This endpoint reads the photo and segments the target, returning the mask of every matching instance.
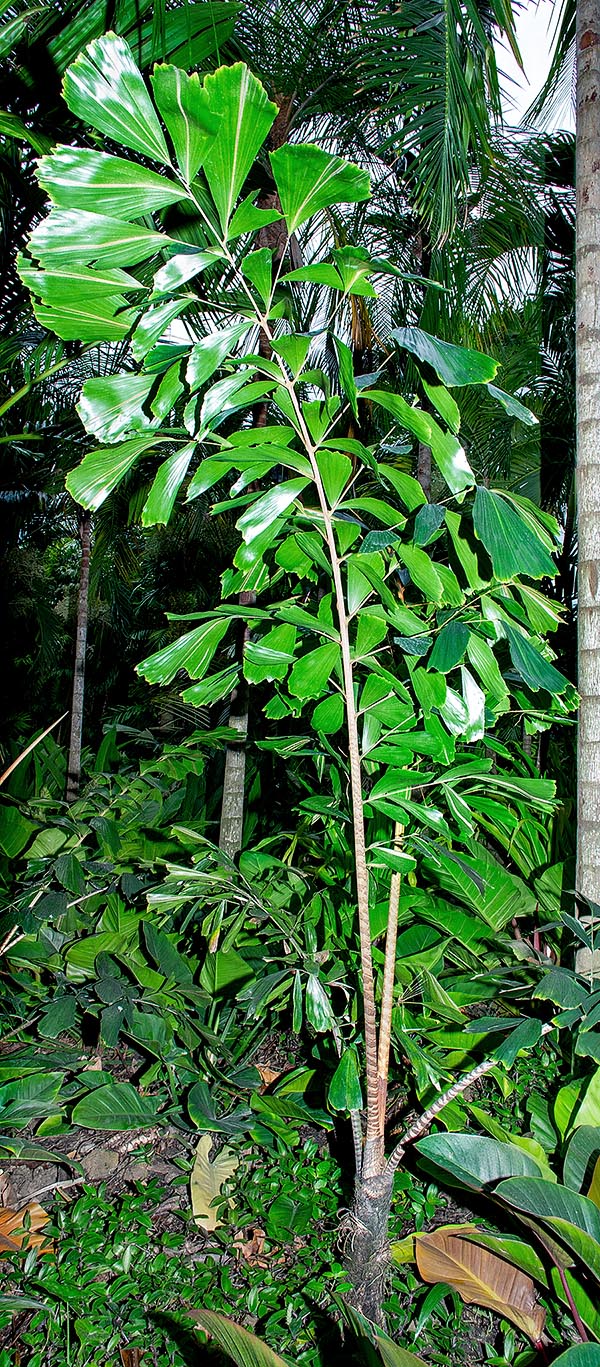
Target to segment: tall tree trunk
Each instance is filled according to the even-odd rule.
[[[248,688],[242,677],[231,699],[229,726],[238,733],[239,738],[228,743],[226,752],[219,837],[219,847],[232,859],[242,849],[245,796],[246,749],[248,726]],[[287,227],[283,219],[262,229],[258,236],[258,246],[272,249],[274,271],[278,269],[287,245]],[[275,150],[287,141],[292,100],[280,95],[274,95],[279,111],[269,138],[269,149]],[[266,427],[268,409],[267,402],[259,402],[253,411],[253,427]],[[278,194],[274,191],[259,195],[258,207],[280,209]],[[259,340],[259,355],[270,360],[272,353],[269,339],[261,329]],[[242,592],[239,596],[240,606],[255,603],[256,595],[252,592]],[[240,634],[238,649],[241,662],[248,633],[247,627]]]
[[[83,723],[85,671],[89,602],[89,580],[91,545],[91,513],[81,509],[79,527],[81,547],[81,557],[76,626],[76,637],[69,752],[67,777],[66,800],[70,803],[78,796],[81,772],[81,758]]]
[[[576,247],[576,381],[577,403],[577,487],[579,559],[578,588],[579,616],[579,687],[581,698],[578,751],[578,820],[577,891],[586,898],[600,904],[600,0],[577,0]]]

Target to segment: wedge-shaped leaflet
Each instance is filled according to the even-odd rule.
[[[239,1160],[235,1153],[228,1147],[221,1149],[211,1162],[210,1154],[213,1144],[212,1136],[203,1134],[198,1143],[190,1181],[190,1195],[195,1224],[208,1232],[214,1231],[221,1222],[215,1204],[220,1196],[223,1184],[232,1177],[239,1164]]]
[[[66,72],[63,85],[64,98],[70,110],[85,122],[117,142],[163,164],[169,164],[168,151],[157,115],[142,78],[126,42],[115,34],[109,33],[90,44]]]
[[[250,640],[245,647],[244,673],[249,682],[255,684],[265,681],[283,680],[294,657],[294,649],[296,641],[296,629],[292,624],[283,624],[276,627],[256,641]]]
[[[217,648],[229,628],[229,619],[208,621],[151,656],[137,666],[137,673],[149,683],[169,684],[180,670],[185,670],[192,679],[202,679],[207,670]]]
[[[46,305],[33,301],[35,316],[42,325],[64,340],[77,340],[88,343],[107,341],[122,341],[127,337],[138,318],[138,311],[125,308],[125,300],[119,296],[107,296],[101,299],[78,299],[76,294],[72,294],[70,302],[53,305]]]
[[[297,145],[288,144],[269,154],[283,212],[290,235],[304,222],[320,210],[339,203],[361,202],[370,197],[370,184],[368,175],[357,166],[310,144]]]
[[[209,94],[201,84],[197,72],[187,76],[179,67],[171,65],[157,65],[151,78],[156,104],[172,140],[179,168],[186,184],[190,185],[197,174],[218,131],[221,121],[219,115],[210,106]]]
[[[362,397],[379,405],[391,414],[400,426],[414,434],[420,442],[430,447],[434,459],[450,490],[456,493],[474,486],[475,479],[466,457],[464,450],[453,433],[444,433],[434,419],[420,410],[413,408],[400,396],[388,392],[369,389],[362,392]]]
[[[223,257],[223,253],[217,249],[206,251],[200,251],[192,253],[179,253],[169,258],[165,265],[159,268],[154,278],[153,287],[153,296],[172,292]]]
[[[540,578],[547,576],[554,579],[556,568],[542,540],[508,500],[502,495],[478,485],[473,511],[473,521],[476,532],[491,557],[496,578],[507,581],[518,575]]]
[[[191,351],[186,374],[186,379],[191,391],[195,391],[213,375],[237,343],[247,333],[251,326],[251,321],[233,325],[220,331],[208,334],[195,344]]]
[[[282,1358],[248,1330],[236,1324],[225,1316],[211,1310],[195,1310],[190,1312],[191,1318],[214,1339],[223,1353],[240,1367],[290,1367],[289,1359]]]
[[[446,386],[461,386],[474,384],[487,383],[493,379],[500,363],[483,353],[443,341],[418,328],[408,327],[394,330],[391,334],[400,347],[407,350],[431,367]]]
[[[357,1111],[362,1108],[363,1103],[356,1051],[352,1046],[343,1051],[338,1065],[329,1084],[328,1099],[329,1106],[335,1110],[344,1112]]]
[[[300,478],[293,480],[285,481],[273,487],[251,504],[238,520],[237,525],[247,545],[259,537],[274,522],[285,514],[309,483],[308,479]]]
[[[242,62],[230,67],[222,67],[205,78],[209,112],[221,117],[219,135],[210,148],[204,163],[204,170],[223,230],[227,227],[236,201],[256,156],[274,121],[278,111],[277,106],[269,100],[262,85]]]
[[[288,690],[291,695],[302,699],[318,698],[326,691],[331,674],[340,661],[340,649],[335,643],[327,643],[302,656],[293,667],[288,680]]]
[[[158,470],[149,495],[142,512],[142,525],[147,526],[168,523],[178,492],[185,477],[195,450],[195,443],[189,443],[162,463]]]
[[[44,265],[103,262],[111,267],[132,266],[155,255],[166,247],[177,245],[174,241],[163,235],[138,225],[104,215],[83,211],[72,211],[55,209],[36,227],[29,240],[28,247],[32,255]]]
[[[131,439],[116,447],[99,448],[89,453],[80,464],[67,476],[66,485],[73,498],[85,508],[94,510],[100,507],[107,497],[117,486],[133,466],[140,456],[164,438],[150,435]]]
[[[45,302],[59,305],[72,302],[75,294],[79,305],[82,300],[99,300],[132,291],[139,291],[143,288],[137,279],[121,269],[93,270],[84,265],[62,265],[50,266],[43,270],[36,269],[24,256],[18,256],[17,263],[19,275],[25,285]]]
[[[68,209],[80,209],[94,212],[99,205],[105,214],[126,220],[139,218],[146,213],[163,208],[186,197],[186,191],[172,181],[131,161],[99,152],[60,145],[52,154],[40,160],[37,171],[37,180],[57,207]]]
[[[415,1242],[416,1261],[420,1273],[425,1281],[436,1284],[445,1283],[457,1291],[465,1302],[481,1305],[510,1320],[534,1342],[538,1342],[543,1331],[545,1320],[545,1309],[537,1302],[534,1283],[530,1277],[490,1251],[460,1237],[459,1230],[451,1226],[418,1237]]]
[[[553,694],[562,694],[569,686],[568,681],[535,647],[519,629],[504,621],[503,626],[509,645],[512,660],[514,665],[526,683],[536,690],[542,688]]]
[[[145,413],[143,407],[155,382],[154,376],[145,374],[130,374],[89,379],[84,385],[77,410],[85,429],[102,441],[111,443],[148,429],[158,422]]]
[[[191,301],[189,296],[164,301],[148,309],[143,313],[132,337],[131,347],[134,357],[138,362],[144,359],[147,354],[166,333],[171,323],[185,311]]]

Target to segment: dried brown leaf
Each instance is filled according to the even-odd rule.
[[[481,1305],[512,1321],[535,1343],[540,1342],[545,1322],[545,1311],[537,1302],[534,1283],[530,1277],[493,1253],[469,1241],[450,1229],[442,1227],[416,1239],[416,1257],[419,1271],[424,1280],[436,1284],[444,1282],[457,1291],[465,1302]],[[470,1234],[476,1233],[475,1226],[465,1226],[464,1231]]]
[[[0,1254],[36,1247],[47,1253],[51,1252],[48,1241],[44,1235],[38,1232],[48,1223],[50,1217],[37,1202],[30,1202],[16,1211],[8,1207],[0,1208]],[[24,1223],[26,1219],[30,1228],[24,1230]]]

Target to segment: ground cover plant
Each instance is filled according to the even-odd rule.
[[[497,363],[486,354],[442,342],[416,326],[395,329],[362,375],[353,354],[352,301],[377,299],[377,282],[398,273],[394,264],[346,241],[344,205],[368,200],[369,180],[359,168],[312,144],[285,144],[263,156],[279,110],[244,64],[220,68],[204,80],[159,64],[147,88],[125,41],[110,34],[91,44],[66,73],[65,97],[73,114],[94,130],[91,147],[60,147],[42,159],[37,176],[53,207],[31,235],[19,266],[40,321],[65,340],[104,345],[131,339],[129,369],[85,383],[78,409],[87,432],[100,441],[67,480],[81,506],[96,510],[136,466],[149,484],[141,519],[147,525],[169,521],[181,490],[188,502],[215,489],[214,516],[235,514],[239,540],[216,609],[187,615],[185,629],[138,667],[150,685],[181,684],[185,703],[214,710],[247,688],[260,710],[253,737],[259,753],[287,760],[292,801],[280,829],[256,830],[236,862],[206,838],[205,756],[177,750],[111,790],[102,778],[67,812],[7,806],[3,830],[26,862],[17,908],[7,905],[7,957],[16,995],[29,992],[42,1039],[85,1036],[110,1053],[124,1039],[146,1063],[125,1080],[60,1061],[44,1073],[28,1049],[9,1054],[4,1099],[6,1129],[22,1128],[45,1107],[36,1138],[79,1127],[123,1131],[167,1122],[195,1138],[196,1220],[205,1221],[229,1199],[233,1145],[251,1140],[275,1155],[295,1151],[307,1123],[341,1135],[354,1159],[354,1188],[338,1244],[346,1321],[368,1361],[404,1362],[408,1355],[385,1333],[391,1204],[405,1150],[437,1120],[456,1170],[469,1122],[493,1129],[493,1118],[467,1094],[487,1074],[506,1092],[506,1069],[563,1025],[578,1026],[578,1059],[593,1058],[594,994],[554,962],[574,931],[562,914],[563,875],[547,834],[556,796],[508,728],[529,739],[569,716],[574,691],[553,663],[547,638],[561,617],[543,582],[553,579],[557,534],[555,520],[521,496],[477,482],[460,438],[462,392],[483,394],[516,422],[532,425],[530,411],[495,385]],[[543,1346],[544,1320],[520,1246],[509,1294],[496,1285],[510,1260],[491,1235],[485,1269],[495,1292],[477,1295]],[[240,1362],[281,1362],[205,1302],[194,1308],[199,1324]],[[501,1166],[476,1174],[481,1189],[500,1178],[550,1181],[538,1155],[492,1134]],[[589,1197],[569,1199],[569,1232],[549,1204],[557,1268],[591,1240]],[[261,1073],[256,1051],[261,1031],[283,1021],[302,1043],[293,1067]],[[584,1284],[553,1279],[539,1275],[588,1331]],[[430,449],[436,471],[431,498],[410,473],[412,443]],[[303,317],[304,286],[321,286],[318,307]],[[290,1194],[282,1229],[305,1223]],[[276,207],[265,208],[248,179],[267,186]],[[174,205],[186,207],[185,236],[170,215]],[[227,1141],[213,1156],[202,1139],[217,1134]],[[241,740],[216,730],[203,747]],[[388,382],[393,360],[404,392]],[[419,1265],[427,1235],[414,1244]]]

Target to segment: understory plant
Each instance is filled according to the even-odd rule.
[[[38,178],[53,207],[30,236],[20,267],[40,322],[64,339],[104,345],[129,342],[129,369],[85,383],[78,408],[83,425],[100,443],[67,478],[70,492],[82,507],[96,510],[135,465],[149,478],[142,522],[167,523],[181,492],[189,501],[216,489],[213,516],[236,513],[239,541],[216,610],[188,614],[184,631],[138,667],[150,685],[182,681],[184,701],[206,708],[251,685],[261,706],[260,743],[303,759],[313,793],[303,804],[315,841],[332,822],[350,831],[351,862],[341,875],[353,925],[348,937],[354,1007],[336,1017],[336,993],[325,989],[314,943],[305,983],[305,1011],[312,1030],[332,1035],[339,1061],[330,1084],[330,1104],[351,1123],[357,1173],[344,1244],[355,1309],[381,1325],[393,1177],[406,1146],[488,1064],[464,1049],[465,983],[447,987],[413,954],[415,980],[429,972],[429,1011],[459,1027],[465,1076],[439,1099],[439,1076],[428,1072],[403,1015],[396,969],[399,918],[411,925],[414,889],[436,887],[433,910],[447,957],[473,954],[465,902],[486,930],[506,931],[514,917],[536,914],[526,883],[548,858],[544,829],[553,808],[554,785],[514,762],[502,730],[536,734],[573,705],[572,689],[554,666],[547,638],[560,619],[539,584],[554,577],[555,521],[524,498],[477,483],[460,438],[460,391],[486,394],[519,423],[533,421],[520,402],[493,385],[498,364],[486,355],[438,341],[417,327],[401,327],[377,344],[376,370],[363,375],[353,327],[357,299],[368,311],[379,279],[398,274],[395,265],[349,243],[348,203],[366,220],[370,184],[364,171],[320,147],[290,143],[264,153],[279,110],[244,64],[222,67],[201,81],[173,66],[155,66],[150,94],[124,40],[110,34],[91,44],[66,73],[63,93],[71,111],[94,130],[95,147],[59,147],[39,162]],[[390,1057],[405,1023],[405,1063],[438,1098],[405,1136],[390,1139]],[[431,500],[410,473],[414,445],[431,450],[436,473]],[[517,1033],[499,1063],[540,1038],[542,1024],[516,1015]],[[319,308],[303,319],[304,285],[321,286]],[[293,1019],[302,1019],[302,975],[291,976]],[[517,1003],[527,992],[528,966],[506,985]],[[392,362],[397,373],[413,377],[402,394],[387,381]],[[220,928],[216,920],[211,949],[218,952]],[[505,868],[507,854],[525,879]]]

